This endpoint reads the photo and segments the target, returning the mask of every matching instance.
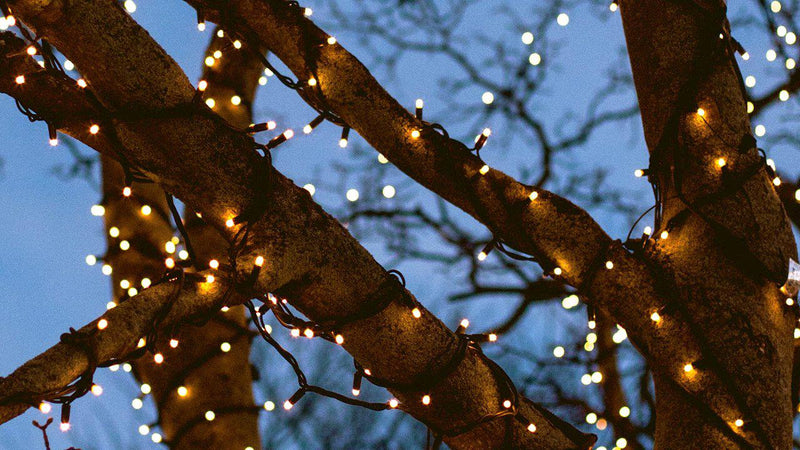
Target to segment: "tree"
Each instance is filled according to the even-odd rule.
[[[278,75],[326,120],[343,127],[343,141],[351,128],[406,175],[485,225],[493,237],[475,258],[482,260],[493,247],[512,257],[535,261],[551,279],[533,284],[532,300],[574,292],[594,310],[599,346],[608,348],[613,324],[619,324],[644,358],[655,385],[655,446],[719,448],[788,448],[791,442],[793,341],[795,306],[785,286],[790,259],[797,259],[795,242],[771,172],[750,131],[747,98],[733,53],[737,50],[721,4],[649,1],[619,4],[651,162],[647,175],[657,195],[653,235],[624,242],[612,240],[587,212],[545,188],[550,165],[535,186],[526,185],[484,163],[478,152],[490,133],[479,135],[473,149],[450,137],[443,127],[404,110],[342,45],[314,25],[296,3],[277,0],[189,1],[202,20],[218,22],[223,32],[210,46],[244,47],[246,58],[210,62],[205,82],[193,88],[177,64],[114,2],[78,0],[68,4],[8,1],[9,12],[35,34],[20,29],[24,39],[4,32],[0,89],[16,99],[25,113],[89,145],[103,155],[105,205],[110,236],[108,258],[121,301],[112,309],[2,380],[0,416],[5,421],[46,399],[67,401],[91,388],[91,374],[97,366],[135,358],[137,376],[155,391],[165,438],[178,448],[202,445],[239,447],[256,439],[246,345],[196,374],[185,370],[236,337],[249,337],[240,305],[246,304],[263,338],[275,345],[261,319],[269,310],[298,333],[321,336],[343,346],[357,360],[357,373],[387,387],[396,398],[385,403],[361,402],[309,384],[295,362],[300,388],[286,406],[291,407],[306,393],[316,393],[377,410],[397,407],[423,422],[451,447],[589,448],[596,440],[520,394],[500,367],[478,349],[477,342],[492,335],[466,335],[464,323],[454,334],[430,313],[331,216],[271,165],[270,152],[292,136],[287,131],[260,145],[248,133],[271,125],[250,126],[249,111],[211,100],[237,94],[238,103],[249,104],[262,63],[278,74],[263,56],[266,50],[280,59],[298,80]],[[184,238],[187,264],[170,258],[166,277],[157,275],[164,259],[159,247],[173,235],[168,223],[140,225],[141,214],[169,218],[171,212]],[[182,383],[190,375],[213,381],[214,373],[242,376],[225,387],[236,387],[239,395],[199,395],[180,400]],[[209,324],[189,331],[201,342],[177,347],[175,364],[157,367],[178,326],[199,320]],[[60,72],[49,51],[50,43],[76,64],[84,78],[76,82]],[[610,414],[616,433],[636,440],[638,432],[616,407]],[[445,219],[413,210],[409,216],[441,231]],[[135,273],[154,280],[140,292],[122,291]],[[607,405],[623,405],[621,390],[604,389]],[[29,56],[28,47],[45,56],[44,71]],[[179,218],[172,195],[187,205],[185,220]],[[294,316],[281,300],[285,299],[311,321]],[[604,373],[614,373],[617,363],[603,358]],[[125,200],[128,186],[135,192],[135,202]],[[134,251],[116,251],[125,239]],[[524,106],[510,112],[524,118]]]

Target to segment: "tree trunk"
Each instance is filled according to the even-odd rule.
[[[688,356],[683,376],[689,391],[702,389],[708,373],[719,375],[735,400],[736,408],[722,408],[713,402],[700,404],[667,377],[655,375],[657,416],[655,446],[668,448],[731,448],[735,447],[790,448],[792,426],[791,387],[793,312],[785,306],[786,297],[779,289],[786,279],[789,257],[796,258],[794,240],[783,209],[751,136],[743,89],[722,3],[654,0],[623,1],[621,11],[650,156],[650,178],[659,188],[663,213],[646,253],[662,269],[664,289],[675,289],[669,316],[685,319],[701,347],[701,353]]]

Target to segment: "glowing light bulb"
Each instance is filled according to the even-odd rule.
[[[91,391],[94,396],[98,396],[102,395],[103,391],[103,389],[100,385],[96,384],[93,384],[91,388]]]
[[[528,60],[530,64],[534,66],[538,66],[542,61],[542,58],[540,54],[536,52],[532,52],[529,56]]]
[[[553,350],[553,355],[557,358],[561,358],[565,355],[565,351],[564,347],[560,346],[556,346]]]
[[[559,276],[563,273],[562,269],[559,267],[555,267],[553,271],[554,275]]]
[[[494,99],[494,97],[493,93],[487,91],[482,94],[481,99],[484,104],[489,105],[493,103]]]
[[[558,24],[559,25],[563,27],[567,26],[569,22],[569,16],[565,13],[561,13],[557,16],[556,20]]]
[[[232,103],[235,107],[236,106],[240,105],[242,101],[241,97],[237,95],[233,95],[230,99],[231,105]]]
[[[184,386],[180,386],[179,388],[178,386],[177,392],[180,397],[186,397],[188,394],[188,389]]]
[[[418,319],[421,317],[421,313],[420,309],[415,307],[415,308],[412,309],[412,316],[417,319]]]
[[[385,198],[390,199],[394,197],[396,193],[396,189],[391,185],[385,185],[382,190],[382,194]]]
[[[606,269],[610,270],[614,268],[614,266],[613,262],[609,260],[610,261],[606,261],[605,265]]]
[[[490,342],[496,342],[498,338],[497,334],[493,333],[490,333],[488,336],[489,343]]]
[[[703,108],[699,108],[697,109],[697,113],[700,117],[704,117],[705,115],[705,110]]]
[[[390,408],[394,409],[398,407],[399,406],[399,402],[397,399],[393,398],[389,400],[388,404]]]
[[[146,216],[149,216],[152,212],[152,208],[148,205],[143,205],[141,208],[141,213]]]
[[[422,404],[427,406],[428,405],[430,404],[431,400],[430,396],[428,395],[424,395],[422,398]]]
[[[527,430],[531,433],[535,433],[537,429],[535,425],[532,423],[528,425]]]
[[[45,402],[41,402],[38,408],[42,414],[48,414],[52,411],[52,407],[49,403]]]
[[[657,323],[661,321],[661,317],[659,313],[656,311],[654,311],[650,316],[650,317],[652,321]]]
[[[411,131],[411,137],[414,139],[416,139],[420,137],[420,133],[419,130],[415,130],[417,129]]]
[[[335,37],[331,36],[329,38],[328,36],[327,42],[329,45],[333,45],[336,44],[337,41]]]
[[[284,409],[288,411],[288,410],[292,409],[293,405],[289,400],[286,400],[283,405]]]
[[[524,45],[531,45],[534,41],[534,36],[531,32],[527,31],[521,35],[521,39]]]
[[[317,80],[314,78],[310,78],[308,81],[308,85],[312,87],[317,85]]]
[[[63,432],[69,431],[71,427],[70,423],[68,422],[64,422],[60,423],[60,430]]]
[[[486,175],[489,172],[490,168],[488,165],[484,165],[479,169],[479,173],[482,175]]]
[[[162,364],[164,361],[164,357],[162,353],[156,353],[154,356],[154,362],[157,364]]]
[[[152,389],[150,385],[146,383],[145,383],[140,386],[140,391],[144,394],[146,395],[150,393]]]
[[[341,334],[337,334],[335,337],[335,342],[340,345],[341,345],[344,343],[344,339],[342,335]]]
[[[88,85],[85,79],[81,78],[79,78],[76,82],[79,87],[82,88],[86,88]]]
[[[230,228],[234,226],[235,224],[233,220],[234,219],[227,219],[225,223],[226,227]]]
[[[99,129],[99,125],[95,124],[92,124],[89,129],[90,134],[94,134],[93,135],[98,133],[100,128]]]
[[[207,411],[206,411],[204,416],[207,421],[209,421],[209,422],[214,420],[216,416],[214,412],[215,411],[209,410]]]
[[[173,348],[173,349],[178,347],[179,343],[180,342],[176,339],[170,339],[169,344],[170,347]]]
[[[354,189],[349,189],[346,193],[346,197],[348,201],[353,202],[357,201],[359,197],[359,194],[358,190]]]
[[[19,75],[15,77],[15,80],[16,84],[20,85],[25,83],[25,76],[23,75]]]
[[[744,425],[744,421],[741,419],[737,419],[736,421],[735,419],[734,425],[737,427],[742,427]]]
[[[690,363],[688,363],[683,366],[683,368],[684,372],[689,373],[693,371],[694,369],[693,365]]]
[[[512,404],[510,400],[506,400],[504,401],[503,402],[503,407],[507,409],[511,407]]]
[[[669,235],[668,231],[665,230],[661,232],[660,237],[662,240],[666,240],[667,239]]]
[[[265,261],[264,257],[262,256],[257,256],[255,260],[255,265],[259,267],[262,267]]]
[[[528,197],[530,201],[533,201],[537,199],[539,195],[537,191],[532,191]]]
[[[108,325],[108,321],[105,319],[100,319],[97,324],[97,328],[100,330],[102,330],[106,329]]]

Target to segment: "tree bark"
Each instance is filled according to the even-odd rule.
[[[706,382],[707,372],[717,372],[735,398],[735,407],[717,408],[713,404],[697,405],[662,376],[655,376],[657,399],[655,447],[731,448],[735,447],[790,448],[792,426],[791,395],[792,339],[795,317],[784,304],[786,296],[778,289],[786,279],[789,256],[796,258],[794,241],[783,208],[763,167],[751,136],[741,80],[729,38],[724,3],[648,0],[620,4],[647,144],[651,154],[651,179],[658,184],[663,200],[663,218],[653,236],[667,230],[670,236],[652,242],[648,256],[664,270],[665,283],[676,287],[675,314],[684,317],[702,347],[693,370],[682,375],[699,388]],[[709,192],[719,193],[709,200],[704,199]]]

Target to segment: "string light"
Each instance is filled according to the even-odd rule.
[[[102,330],[106,329],[108,325],[108,321],[105,319],[100,319],[97,324],[97,328],[100,330]]]

